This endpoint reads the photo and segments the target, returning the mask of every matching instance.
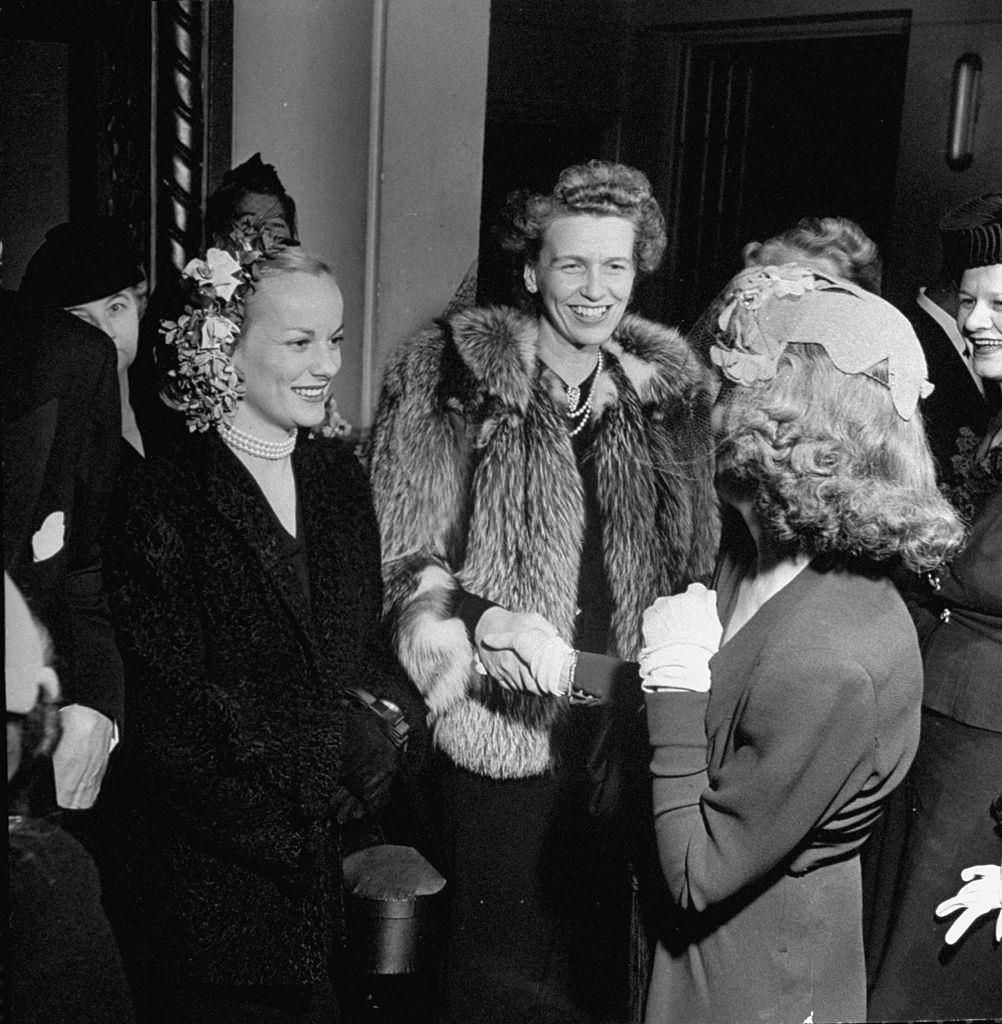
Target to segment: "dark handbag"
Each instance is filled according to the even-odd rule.
[[[374,813],[386,802],[394,779],[398,772],[406,749],[409,726],[400,708],[391,701],[376,696],[361,688],[349,687],[344,690],[345,739],[342,769],[342,790],[335,813],[339,824]]]

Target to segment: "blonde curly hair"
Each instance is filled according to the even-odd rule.
[[[781,355],[774,379],[749,386],[723,385],[714,414],[718,445],[717,486],[724,496],[749,500],[767,535],[780,550],[833,555],[873,563],[899,562],[916,573],[931,570],[947,561],[961,547],[965,532],[957,514],[937,488],[934,466],[919,412],[906,421],[897,413],[880,378],[887,366],[878,363],[865,374],[846,374],[837,369],[821,345],[793,343]]]

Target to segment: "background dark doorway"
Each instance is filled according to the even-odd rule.
[[[672,235],[666,267],[638,295],[638,302],[649,315],[683,326],[689,326],[741,264],[741,249],[746,242],[765,238],[793,225],[802,216],[845,216],[857,221],[884,251],[889,237],[907,55],[907,34],[891,34],[738,42],[699,41],[675,51],[681,59],[676,106],[653,131],[674,132],[674,164],[659,184]],[[644,139],[644,126],[636,126],[633,137]]]

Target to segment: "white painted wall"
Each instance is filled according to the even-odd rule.
[[[233,160],[234,166],[260,150],[263,161],[274,164],[284,185],[295,200],[303,248],[331,260],[344,294],[346,325],[345,361],[335,388],[340,408],[349,421],[358,422],[362,369],[360,352],[364,283],[365,199],[365,159],[369,126],[369,87],[372,13],[370,0],[236,0],[234,7],[233,80]]]
[[[336,392],[342,413],[355,424],[369,425],[383,365],[390,350],[443,308],[477,252],[489,21],[489,0],[235,0],[234,11],[233,164],[260,150],[264,161],[274,163],[285,186],[297,202],[303,247],[331,259],[343,288],[346,312],[345,357]],[[384,61],[372,81],[373,26],[383,29],[379,42]],[[369,191],[371,131],[375,173]],[[363,352],[363,324],[368,324],[370,348]],[[372,218],[368,259],[366,245],[367,215]],[[369,273],[369,308],[366,312],[366,269]],[[373,91],[383,102],[371,104]]]

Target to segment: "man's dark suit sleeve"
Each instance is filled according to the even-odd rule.
[[[66,701],[90,706],[121,723],[124,712],[124,689],[122,663],[116,643],[104,587],[101,553],[101,544],[112,494],[116,483],[121,437],[121,414],[118,393],[116,356],[113,348],[95,376],[87,405],[94,411],[82,442],[85,447],[77,463],[77,495],[75,503],[75,525],[69,544],[65,592],[72,646],[72,678],[63,684]]]
[[[123,714],[123,673],[104,590],[100,546],[116,477],[121,434],[116,352],[110,340],[98,330],[59,310],[33,307],[16,295],[0,290],[0,353],[2,357],[4,440],[4,565],[52,636],[65,703],[81,703],[121,722]],[[56,554],[35,562],[32,536],[52,513],[63,513],[65,524],[64,548]]]

